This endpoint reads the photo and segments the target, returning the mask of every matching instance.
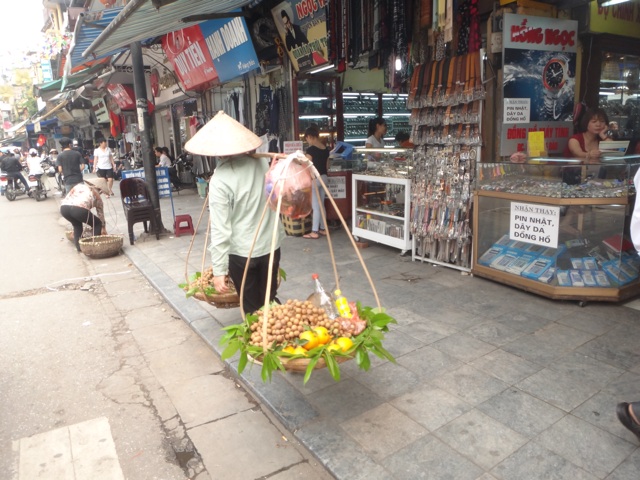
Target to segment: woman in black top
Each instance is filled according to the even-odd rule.
[[[326,185],[329,165],[329,159],[330,151],[321,140],[319,134],[318,126],[312,125],[305,130],[305,139],[310,146],[308,148],[306,152],[306,157],[312,161],[323,181]],[[320,208],[324,208],[325,191],[321,186],[319,180],[315,179],[313,184],[312,201],[313,214],[312,215],[312,232],[303,236],[304,238],[311,239],[318,239],[320,235],[327,235]],[[320,198],[319,202],[315,191],[318,190]]]

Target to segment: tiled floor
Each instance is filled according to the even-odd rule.
[[[640,470],[640,451],[636,438],[619,424],[615,416],[616,402],[640,399],[640,299],[621,305],[592,303],[581,309],[575,302],[551,301],[525,292],[448,269],[415,262],[391,248],[373,244],[362,252],[382,303],[398,321],[383,343],[396,358],[396,364],[373,357],[371,370],[363,373],[353,361],[342,364],[342,380],[336,384],[323,369],[315,372],[306,386],[298,374],[275,375],[271,384],[262,384],[258,367],[246,371],[242,378],[254,391],[339,480],[374,479],[572,479],[637,480]],[[200,318],[191,325],[217,350],[220,325],[240,322],[238,310],[218,310],[183,297],[175,285],[182,281],[190,237],[146,238],[125,249],[130,258],[188,321]],[[280,298],[306,298],[312,289],[310,274],[316,271],[330,288],[334,283],[326,238],[314,241],[288,236],[283,244],[282,265],[289,277],[279,290]],[[349,298],[359,299],[363,304],[374,305],[376,301],[344,232],[336,231],[331,233],[342,289]],[[188,267],[191,272],[202,269],[204,226],[199,227]],[[183,193],[174,203],[197,219],[203,200]],[[170,204],[163,204],[163,213],[170,218]]]

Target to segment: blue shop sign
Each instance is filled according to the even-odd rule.
[[[229,19],[221,19],[204,22],[199,25],[212,58],[221,84],[260,67],[259,62],[244,18],[240,17]]]

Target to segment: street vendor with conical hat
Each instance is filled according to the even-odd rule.
[[[217,166],[209,184],[209,210],[211,217],[211,238],[210,251],[214,276],[213,281],[215,289],[220,293],[226,293],[230,290],[226,283],[227,272],[239,292],[247,260],[251,254],[243,295],[243,308],[246,313],[251,313],[262,307],[265,301],[274,223],[278,224],[274,253],[270,301],[274,301],[276,297],[281,243],[284,236],[284,230],[276,212],[268,208],[260,226],[260,221],[267,200],[264,187],[265,175],[269,168],[269,159],[265,157],[253,157],[248,154],[261,145],[259,137],[232,118],[220,111],[188,141],[184,148],[191,153],[218,157]],[[251,247],[259,225],[259,230],[252,252]]]

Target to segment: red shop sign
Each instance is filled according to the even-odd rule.
[[[185,90],[191,90],[217,80],[218,76],[199,25],[195,25],[184,29],[166,34],[162,40],[162,47]]]
[[[108,84],[107,89],[110,94],[119,106],[121,110],[136,110],[135,94],[132,87],[128,85],[118,84]]]

